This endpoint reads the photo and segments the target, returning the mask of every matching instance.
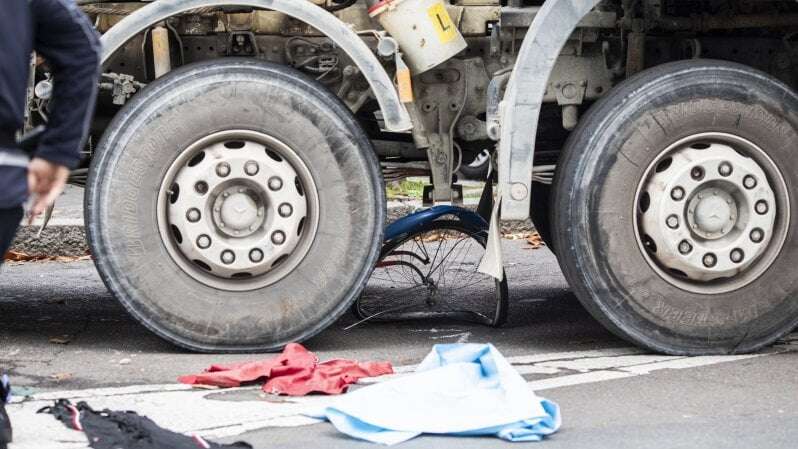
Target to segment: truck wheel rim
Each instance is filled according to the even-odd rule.
[[[702,133],[685,138],[663,151],[648,168],[637,190],[635,232],[641,250],[648,262],[662,278],[679,288],[701,294],[719,294],[742,288],[755,280],[768,269],[778,255],[786,239],[790,210],[786,184],[783,177],[770,157],[754,143],[740,137],[723,133]]]
[[[263,133],[246,130],[231,130],[213,134],[197,141],[182,152],[169,167],[161,185],[158,197],[158,216],[160,236],[173,260],[190,276],[207,285],[225,290],[242,291],[265,287],[281,279],[296,268],[307,253],[315,236],[318,224],[318,200],[317,189],[309,170],[297,153],[282,141]]]

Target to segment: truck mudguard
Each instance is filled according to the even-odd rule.
[[[503,112],[499,158],[499,183],[501,195],[501,219],[521,220],[529,218],[531,199],[531,181],[536,137],[540,111],[549,78],[563,47],[581,20],[598,4],[600,0],[547,0],[536,15],[520,49],[519,56],[505,94],[502,106]]]
[[[346,52],[359,69],[370,85],[374,95],[380,105],[387,128],[392,131],[406,131],[412,128],[412,123],[405,107],[400,101],[398,94],[391,79],[370,49],[356,33],[331,13],[307,1],[291,0],[159,0],[139,9],[121,21],[102,36],[103,52],[103,63],[107,62],[114,53],[133,37],[150,27],[170,17],[193,9],[217,6],[241,6],[266,9],[276,11],[304,22],[320,31]]]

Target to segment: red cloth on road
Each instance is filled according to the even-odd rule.
[[[390,362],[371,362],[361,363],[349,360],[336,359],[321,363],[316,356],[301,345],[296,343],[287,345],[281,355],[267,360],[226,365],[212,365],[202,374],[183,376],[178,379],[180,383],[207,385],[223,387],[234,387],[264,379],[266,380],[262,388],[266,393],[294,396],[302,396],[312,393],[341,394],[351,385],[361,378],[392,374],[393,370]]]

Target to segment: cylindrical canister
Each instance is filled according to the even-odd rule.
[[[442,0],[370,0],[369,15],[378,20],[382,26],[398,43],[408,65],[414,75],[422,73],[450,59],[465,49],[467,44],[457,26],[452,20]]]

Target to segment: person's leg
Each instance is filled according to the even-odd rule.
[[[7,209],[0,209],[0,264],[2,264],[3,256],[5,255],[13,241],[19,225],[23,217],[24,211],[20,205],[16,207]]]
[[[0,166],[0,265],[2,265],[4,256],[12,243],[18,227],[22,219],[24,212],[21,205],[25,202],[27,195],[27,173],[26,168],[6,166]]]
[[[13,241],[18,227],[24,215],[23,204],[27,195],[27,185],[26,172],[25,168],[0,166],[0,267],[2,265],[5,254]],[[0,369],[0,449],[5,449],[12,440],[12,433],[11,424],[5,409],[5,403],[10,394],[10,387],[2,369]]]

